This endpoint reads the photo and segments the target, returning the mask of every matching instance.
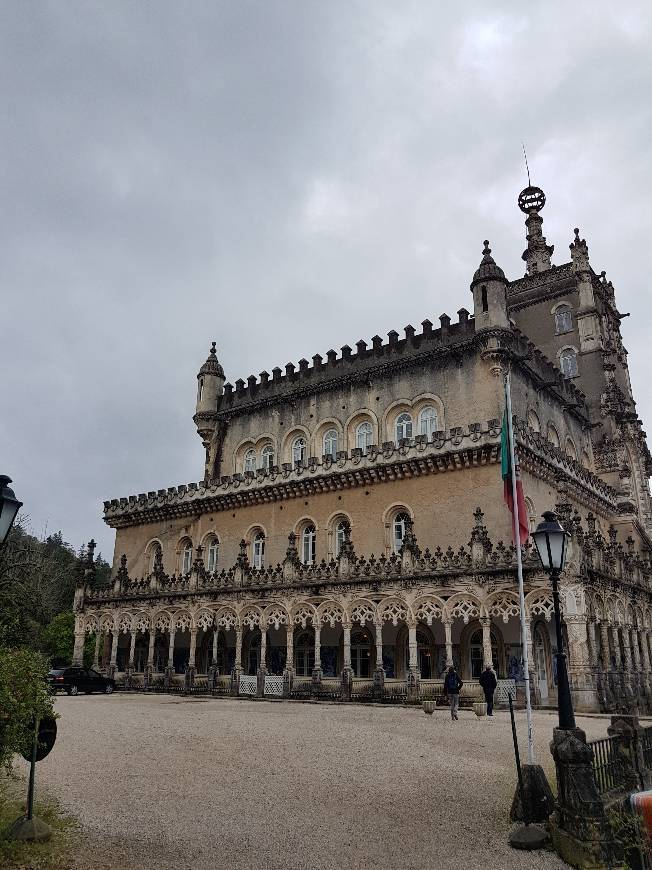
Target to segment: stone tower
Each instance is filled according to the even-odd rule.
[[[198,383],[196,405],[196,412],[193,418],[205,450],[205,480],[209,480],[216,475],[220,459],[219,428],[217,424],[217,414],[221,401],[225,380],[224,371],[216,356],[216,343],[213,341],[208,357],[200,369],[197,376]]]

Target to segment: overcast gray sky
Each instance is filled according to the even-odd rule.
[[[543,227],[557,264],[568,260],[574,225],[587,237],[592,266],[614,280],[619,308],[634,315],[622,324],[640,415],[649,426],[652,406],[644,376],[650,364],[648,267],[651,241],[651,16],[649,3],[565,3],[299,2],[5,2],[0,5],[1,160],[0,267],[2,302],[2,412],[0,416],[0,472],[9,474],[37,533],[60,529],[75,547],[94,535],[106,557],[112,556],[114,535],[101,520],[102,500],[200,479],[204,455],[192,422],[197,372],[214,338],[229,381],[404,326],[470,305],[469,284],[486,238],[510,279],[523,274],[524,225],[515,201],[525,182],[520,140],[525,140],[534,180],[548,194]]]

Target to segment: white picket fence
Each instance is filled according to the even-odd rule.
[[[239,694],[244,695],[255,696],[257,692],[257,676],[241,675],[239,681]]]

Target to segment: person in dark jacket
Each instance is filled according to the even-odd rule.
[[[444,693],[448,698],[450,706],[452,720],[458,720],[459,698],[459,694],[463,683],[452,664],[449,668],[444,680]]]
[[[479,681],[484,693],[487,706],[487,715],[491,717],[493,714],[494,693],[497,685],[497,680],[490,664],[487,664],[484,671],[480,675]]]

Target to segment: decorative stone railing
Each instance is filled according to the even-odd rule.
[[[76,596],[76,609],[83,607],[83,601],[95,601],[127,596],[146,596],[154,594],[181,594],[211,590],[246,588],[262,589],[277,586],[320,586],[325,584],[381,582],[387,580],[410,586],[426,578],[443,578],[468,574],[496,574],[516,571],[516,548],[501,541],[493,544],[483,523],[484,514],[478,507],[474,513],[475,522],[468,544],[455,550],[449,546],[445,551],[438,547],[433,551],[420,549],[411,524],[407,524],[401,554],[388,556],[356,556],[349,527],[338,559],[306,565],[299,560],[295,534],[289,534],[286,558],[274,566],[255,568],[248,563],[245,544],[242,540],[236,564],[227,570],[208,573],[203,563],[203,548],[198,546],[191,573],[181,576],[165,574],[162,562],[158,561],[153,572],[147,578],[129,578],[126,555],[121,558],[121,566],[110,586],[94,588],[88,566],[84,572],[83,593]],[[589,513],[585,530],[576,511],[573,515],[569,505],[559,504],[557,509],[561,519],[576,545],[580,573],[593,579],[610,579],[649,591],[652,568],[650,561],[634,551],[634,541],[629,537],[624,546],[616,540],[616,530],[611,526],[608,542],[597,529],[595,518]],[[526,572],[540,572],[540,563],[533,547],[528,540],[522,550],[523,567]]]

